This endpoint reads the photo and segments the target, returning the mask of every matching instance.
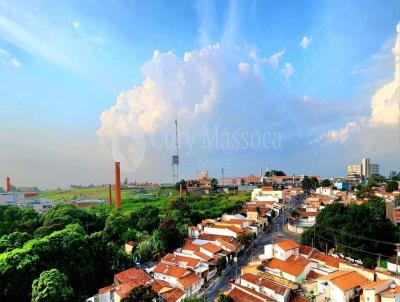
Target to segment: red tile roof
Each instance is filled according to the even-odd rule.
[[[114,281],[117,285],[125,283],[132,280],[136,282],[138,286],[143,285],[151,281],[151,277],[145,272],[142,270],[136,268],[132,268],[127,270],[126,270],[114,275]]]
[[[295,263],[283,261],[279,259],[275,258],[272,259],[266,262],[266,267],[273,270],[277,269],[291,275],[296,277],[303,272],[304,268],[305,267]]]
[[[277,294],[280,295],[284,295],[287,289],[286,287],[272,281],[255,275],[250,273],[247,273],[243,275],[242,274],[241,279],[246,280],[246,281],[259,286],[267,288],[273,291]]]
[[[288,302],[309,302],[312,300],[309,300],[306,298],[302,296],[295,294],[291,294]]]
[[[100,289],[99,289],[98,293],[101,294],[108,292],[114,289],[115,289],[115,285],[113,284],[108,286],[107,286]]]
[[[185,289],[192,286],[192,285],[196,284],[202,280],[202,278],[197,275],[193,272],[177,280],[178,283]]]
[[[116,287],[115,293],[121,298],[121,300],[127,296],[131,291],[133,289],[143,284],[138,285],[135,281],[136,280],[130,280],[125,283]]]
[[[170,276],[171,277],[176,278],[180,278],[182,277],[189,272],[187,269],[180,267],[174,266],[170,266],[161,262],[153,269],[153,273],[157,273]]]
[[[215,241],[220,238],[228,242],[232,241],[235,238],[231,236],[217,235],[212,234],[208,234],[202,233],[198,238],[202,240],[213,241]]]
[[[273,302],[274,300],[265,295],[258,292],[252,289],[236,284],[233,284],[233,288],[228,294],[228,296],[232,298],[234,302]]]
[[[175,302],[184,295],[185,292],[181,289],[177,288],[174,288],[170,290],[162,293],[161,295],[166,302]]]
[[[182,248],[182,250],[198,251],[199,251],[200,247],[199,245],[191,244],[185,244]]]
[[[218,246],[212,243],[207,243],[202,245],[201,244],[201,248],[202,248],[214,254],[215,254],[221,251],[222,250],[221,247]]]
[[[236,251],[238,249],[239,245],[235,242],[229,242],[221,238],[217,238],[219,239],[215,240],[221,244],[221,247],[225,248],[232,252],[232,251]]]
[[[304,257],[296,255],[291,255],[290,257],[286,259],[287,262],[303,266],[304,267],[308,265],[311,261]]]
[[[173,288],[172,285],[167,282],[163,280],[153,280],[151,284],[152,288],[155,292],[159,293],[164,290],[169,288],[171,289]]]
[[[184,264],[189,267],[193,268],[197,266],[200,261],[200,260],[193,258],[183,256],[179,255],[175,255],[171,253],[166,254],[161,260],[163,262],[165,262],[173,264],[180,264],[178,263]]]
[[[339,268],[339,263],[343,263],[347,262],[339,258],[336,258],[332,256],[323,254],[323,253],[316,251],[315,251],[311,254],[310,259],[316,260],[317,262],[321,262],[325,263],[325,265],[332,267]]]
[[[365,285],[366,284],[370,282],[371,281],[356,272],[352,271],[347,274],[338,277],[330,280],[331,282],[343,291],[345,292],[356,287]]]
[[[311,253],[313,249],[312,247],[300,244],[299,253],[302,254],[306,255],[310,255],[310,253]]]
[[[209,261],[213,259],[213,258],[203,253],[199,252],[195,252],[194,255],[195,255],[203,260],[208,262]]]
[[[314,280],[322,276],[324,276],[320,274],[314,271],[315,270],[310,270],[310,271],[307,275],[307,279],[310,280]]]
[[[282,240],[276,243],[279,247],[286,251],[287,250],[295,249],[300,247],[300,245],[294,241],[293,240],[285,239],[286,240]]]
[[[385,283],[389,281],[387,280],[376,280],[378,281],[371,282],[363,286],[363,288],[364,290],[375,289],[376,287]]]

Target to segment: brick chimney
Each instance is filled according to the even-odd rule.
[[[11,188],[10,177],[7,177],[6,180],[6,192],[10,192],[11,190]]]

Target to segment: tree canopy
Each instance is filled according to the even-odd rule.
[[[68,285],[68,281],[66,276],[57,269],[50,269],[52,270],[43,271],[40,275],[38,279],[35,279],[32,285],[32,302],[68,302],[72,300],[73,296],[73,289]]]
[[[317,248],[325,251],[326,243],[329,248],[335,248],[335,250],[352,256],[359,259],[375,259],[380,252],[382,255],[391,256],[394,252],[396,239],[398,235],[396,227],[386,218],[385,205],[382,199],[378,197],[373,197],[367,203],[360,205],[351,204],[347,206],[340,203],[334,203],[326,206],[317,216],[315,226],[303,232],[301,240],[305,244],[311,245],[314,238],[314,227],[315,229],[315,239],[314,243]],[[393,242],[393,244],[387,244],[383,242]]]
[[[157,298],[157,294],[152,288],[150,285],[141,285],[141,286],[133,288],[127,297],[123,298],[120,302],[152,302]]]

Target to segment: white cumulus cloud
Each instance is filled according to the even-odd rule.
[[[97,133],[101,136],[112,136],[118,134],[127,134],[133,129],[139,129],[146,134],[152,134],[170,124],[176,118],[182,121],[189,121],[194,124],[195,119],[205,113],[211,112],[217,103],[227,98],[222,97],[222,93],[232,92],[232,88],[243,92],[249,74],[253,76],[253,84],[261,77],[247,64],[240,59],[250,59],[239,52],[235,53],[227,51],[218,44],[215,44],[193,51],[185,53],[183,58],[179,58],[172,51],[166,52],[155,51],[151,60],[144,64],[142,71],[144,78],[142,83],[119,93],[116,104],[102,113],[100,118],[101,125]]]
[[[307,49],[309,45],[310,45],[312,41],[312,37],[304,36],[300,42],[300,46],[304,49]]]
[[[342,143],[346,141],[350,134],[357,129],[367,129],[398,126],[400,123],[400,22],[397,28],[397,39],[392,52],[395,58],[394,75],[394,79],[388,83],[385,84],[376,91],[372,96],[370,104],[371,112],[370,116],[364,117],[359,121],[348,122],[344,127],[336,130],[330,130],[322,134],[319,140],[321,142],[338,142]]]
[[[284,76],[286,81],[288,81],[291,76],[292,76],[294,72],[294,68],[292,64],[288,62],[286,63],[285,63],[283,68],[282,68],[280,72]]]

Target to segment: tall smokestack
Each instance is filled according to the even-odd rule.
[[[7,177],[6,180],[6,192],[10,192],[11,190],[10,177]]]
[[[120,174],[120,162],[115,162],[115,205],[117,209],[120,209],[121,207],[121,193]]]
[[[108,191],[109,195],[109,206],[112,206],[112,185],[109,185],[109,193]]]
[[[180,183],[179,188],[179,197],[182,198],[182,183]]]

